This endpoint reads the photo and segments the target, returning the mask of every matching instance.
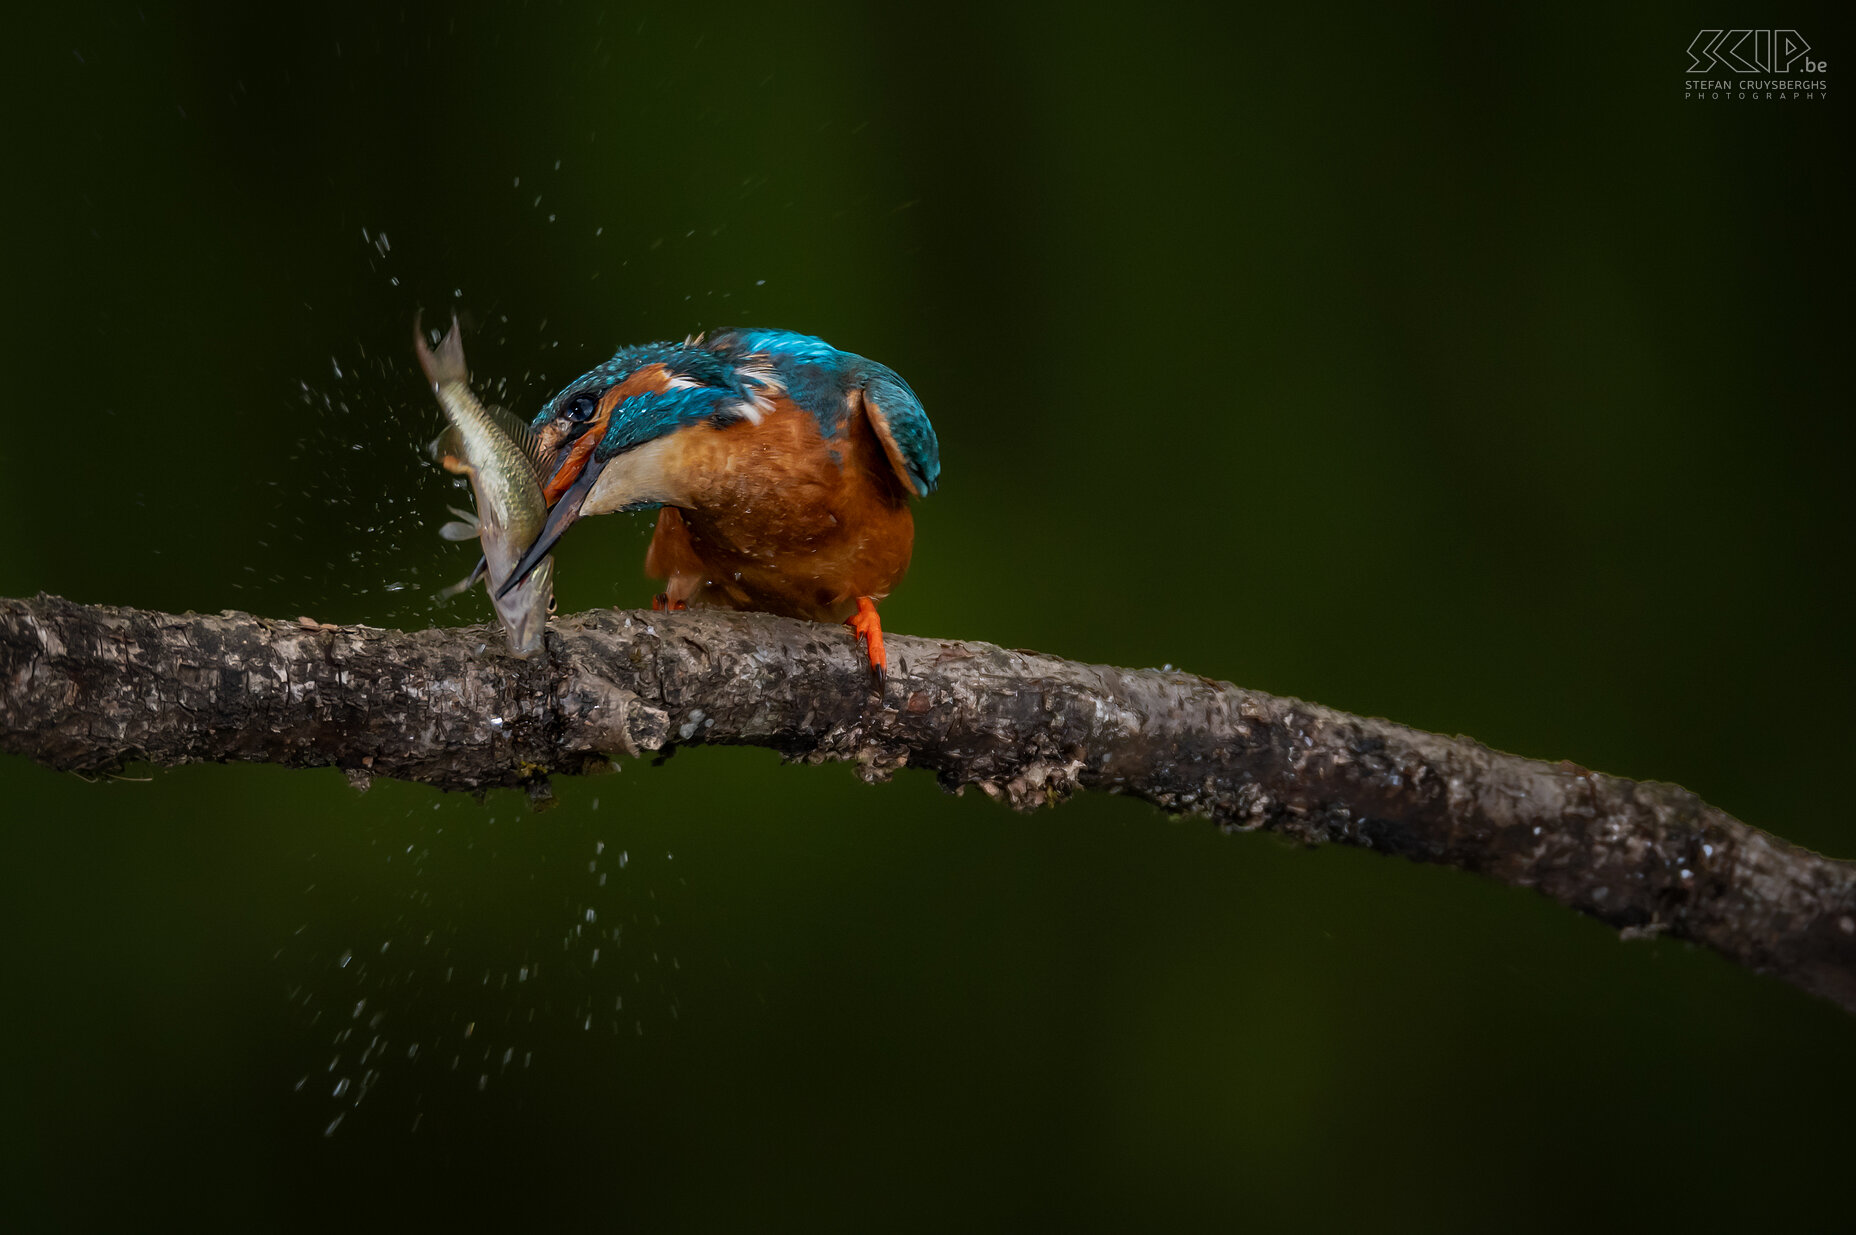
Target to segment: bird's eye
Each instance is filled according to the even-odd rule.
[[[557,612],[558,598],[551,594],[547,606],[547,613],[552,614]]]
[[[563,405],[562,414],[566,419],[578,423],[586,422],[592,418],[597,408],[598,400],[591,393],[582,393],[574,396]]]

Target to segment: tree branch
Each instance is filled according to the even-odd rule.
[[[761,745],[803,760],[849,759],[872,781],[912,763],[956,791],[970,784],[1025,810],[1085,788],[1138,796],[1172,813],[1202,813],[1227,830],[1267,828],[1310,843],[1339,842],[1456,867],[1539,892],[1627,932],[1690,939],[1856,1011],[1856,864],[1822,857],[1737,821],[1684,789],[1509,756],[1479,745],[1181,673],[1094,666],[983,644],[888,636],[892,670],[879,694],[838,628],[734,612],[589,612],[552,623],[545,656],[528,662],[505,655],[500,635],[484,626],[415,632],[89,606],[44,596],[0,602],[0,749],[67,771],[103,774],[132,759],[161,765],[239,760],[344,768],[360,786],[376,774],[465,791],[519,785],[544,793],[546,774],[586,772],[616,755],[701,743]]]

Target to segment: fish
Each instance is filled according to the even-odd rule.
[[[551,557],[542,561],[531,574],[503,596],[497,595],[528,546],[539,536],[548,512],[539,477],[545,473],[528,427],[483,405],[470,388],[458,321],[454,313],[450,329],[434,350],[427,345],[418,316],[415,320],[415,346],[420,364],[449,425],[432,447],[433,456],[446,470],[469,478],[476,512],[450,508],[459,520],[443,525],[439,535],[452,541],[479,540],[483,556],[465,579],[438,593],[440,600],[457,595],[484,581],[512,654],[526,658],[541,654],[547,621],[554,605]]]

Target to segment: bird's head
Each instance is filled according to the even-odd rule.
[[[687,425],[708,421],[719,424],[741,419],[758,419],[771,379],[762,369],[732,362],[703,347],[699,337],[674,344],[653,344],[623,348],[605,363],[575,379],[550,399],[532,422],[541,457],[552,462],[542,479],[543,494],[551,509],[540,535],[523,555],[502,590],[513,588],[549,551],[582,512],[610,463]],[[611,504],[594,506],[595,513],[658,504],[663,498],[650,494],[613,493]]]

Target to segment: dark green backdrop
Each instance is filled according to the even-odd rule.
[[[0,594],[400,625],[483,620],[482,595],[434,614],[428,596],[469,564],[433,534],[453,493],[414,450],[436,423],[408,353],[415,307],[464,312],[474,370],[522,411],[619,344],[738,323],[800,328],[897,367],[940,429],[946,484],[920,508],[915,570],[884,610],[890,628],[1203,673],[1632,776],[1675,780],[1788,839],[1856,857],[1850,804],[1849,192],[1846,102],[1683,102],[1684,48],[1704,24],[1793,25],[1835,66],[1856,48],[1826,10],[1566,9],[1545,16],[1287,8],[1267,17],[1053,7],[929,18],[925,9],[538,5],[296,19],[131,8],[18,26],[7,36],[5,434],[0,436]],[[1856,1020],[1680,943],[1632,943],[1529,894],[1354,851],[1303,851],[1096,797],[1027,818],[908,773],[882,788],[756,751],[701,750],[558,788],[559,810],[261,767],[199,767],[99,785],[0,760],[4,932],[0,1216],[30,1227],[475,1225],[666,1230],[974,1225],[1128,1228],[1199,1221],[1433,1229],[1829,1225],[1848,1202]],[[612,517],[576,530],[558,561],[564,607],[643,603],[646,520]]]

